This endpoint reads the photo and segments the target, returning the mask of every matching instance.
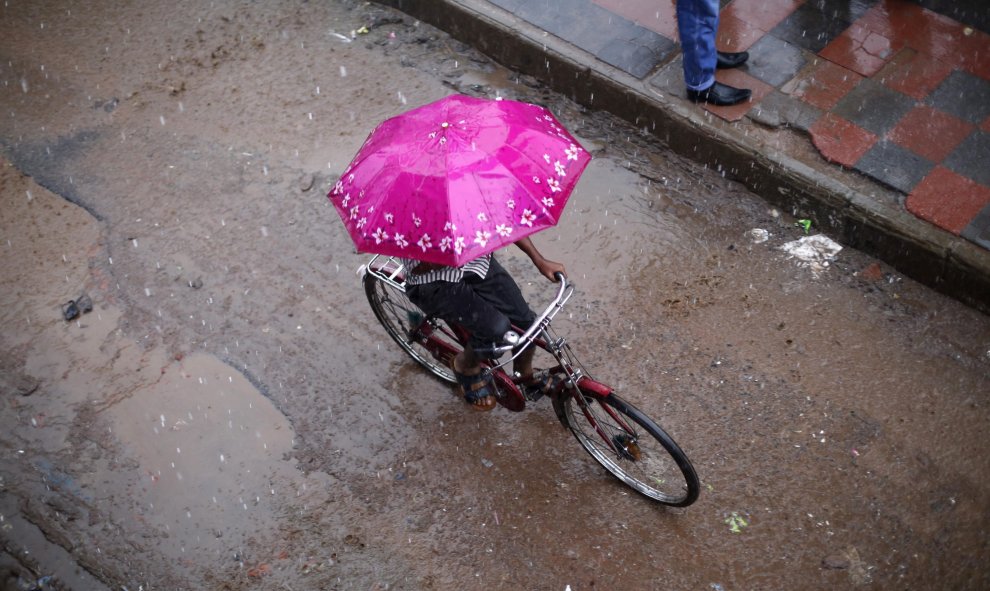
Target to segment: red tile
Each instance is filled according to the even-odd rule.
[[[783,91],[812,105],[826,111],[830,110],[851,90],[862,80],[863,76],[834,63],[820,58],[815,64],[804,70],[782,87]]]
[[[877,136],[832,113],[827,113],[809,128],[813,143],[827,160],[850,167],[854,165],[877,141]]]
[[[754,43],[764,36],[765,32],[725,11],[720,16],[716,44],[719,50],[732,52],[747,51]]]
[[[924,179],[917,185],[912,193],[907,196],[906,208],[916,216],[957,235],[961,233],[972,220],[990,201],[990,188],[938,166]]]
[[[630,2],[626,0],[593,0],[594,3],[639,25],[654,31],[670,39],[677,40],[676,6],[674,0],[662,0],[655,2]]]
[[[936,163],[941,163],[974,129],[973,125],[927,105],[918,105],[900,120],[895,127],[889,132],[888,137],[897,144]]]
[[[740,70],[733,69],[729,70],[719,70],[716,75],[718,81],[737,88],[747,88],[753,91],[750,101],[731,106],[715,106],[705,103],[701,103],[704,109],[728,121],[737,121],[741,119],[758,103],[773,90],[773,87]]]
[[[889,38],[856,24],[854,24],[836,38],[819,53],[820,56],[860,74],[868,77],[878,72],[891,59],[898,48]]]
[[[951,67],[958,67],[990,80],[990,35],[966,26],[949,18],[926,9],[916,4],[902,0],[884,0],[868,11],[856,24],[889,39],[894,47],[906,46],[915,49],[918,53],[938,59]]]
[[[728,15],[743,21],[755,28],[767,32],[771,30],[804,3],[804,0],[733,0],[726,9],[721,12],[722,17]]]
[[[952,71],[951,67],[943,62],[909,48],[904,48],[879,72],[875,78],[888,87],[919,100],[923,99],[936,89]]]
[[[960,59],[962,67],[971,73],[984,79],[990,80],[990,37],[987,33],[964,26],[963,37],[960,41]]]

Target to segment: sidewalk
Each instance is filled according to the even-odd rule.
[[[655,133],[673,149],[721,169],[788,213],[813,219],[816,227],[847,245],[875,255],[908,275],[985,311],[990,310],[990,33],[990,13],[983,0],[731,0],[722,2],[718,47],[723,50],[751,52],[747,66],[717,72],[721,82],[754,90],[752,102],[732,107],[697,106],[685,98],[673,0],[384,0],[388,4],[444,30],[513,69],[533,76],[590,108],[607,110]]]

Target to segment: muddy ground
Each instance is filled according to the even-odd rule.
[[[12,589],[49,574],[46,586],[67,589],[838,589],[984,589],[990,586],[990,461],[986,452],[990,389],[990,320],[849,248],[820,270],[788,257],[779,246],[804,234],[792,220],[719,174],[681,159],[604,112],[589,112],[496,65],[424,24],[372,4],[343,1],[122,3],[11,0],[0,7],[0,405],[0,583]],[[367,256],[356,254],[324,193],[378,121],[455,91],[548,105],[595,155],[559,226],[535,237],[545,255],[565,262],[580,291],[556,323],[592,371],[661,422],[690,455],[704,483],[701,499],[688,509],[659,508],[612,481],[556,422],[545,401],[521,413],[472,414],[445,387],[408,362],[375,322],[356,272]],[[549,296],[548,286],[515,251],[502,256],[534,303]],[[86,293],[94,309],[67,323],[61,305]],[[771,233],[766,243],[751,239],[754,227]]]

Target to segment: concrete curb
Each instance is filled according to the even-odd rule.
[[[740,182],[772,204],[793,215],[813,219],[815,226],[845,245],[875,256],[910,277],[986,313],[990,313],[990,252],[919,219],[903,209],[900,196],[879,185],[871,184],[870,194],[845,182],[840,174],[829,175],[782,153],[769,153],[734,126],[712,116],[681,99],[660,94],[645,81],[634,78],[489,3],[476,0],[378,0],[383,3],[430,24],[465,42],[508,68],[534,77],[587,108],[606,110],[655,135],[677,153],[726,172],[729,177]]]

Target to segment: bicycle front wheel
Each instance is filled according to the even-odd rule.
[[[439,319],[428,319],[419,307],[410,301],[403,290],[380,279],[369,272],[363,279],[367,297],[375,315],[390,336],[410,357],[437,377],[450,383],[456,383],[456,379],[449,365],[437,358],[420,340],[424,335],[433,340],[434,348],[442,352],[441,358],[449,358],[462,349],[448,326]]]
[[[698,498],[700,486],[696,472],[685,454],[668,434],[646,415],[629,403],[614,394],[604,396],[588,393],[567,397],[563,401],[563,409],[569,428],[587,452],[615,477],[641,494],[666,505],[682,507],[690,505]],[[575,396],[582,396],[580,402]]]

